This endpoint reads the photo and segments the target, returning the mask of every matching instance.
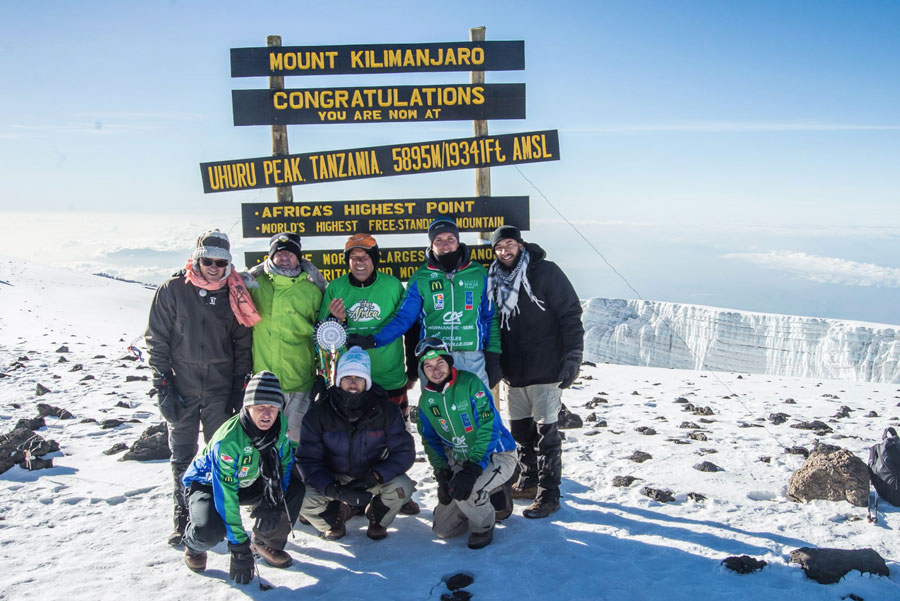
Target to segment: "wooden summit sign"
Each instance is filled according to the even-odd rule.
[[[525,84],[467,84],[463,85],[439,85],[270,90],[232,90],[233,119],[235,126],[340,123],[506,119],[525,119]]]
[[[477,42],[459,42],[412,44],[333,45],[325,46],[242,48],[231,48],[231,77],[312,75],[379,73],[517,70],[524,70],[524,41],[481,41]]]
[[[554,130],[541,131],[382,146],[374,147],[201,163],[201,174],[205,193],[318,183],[347,180],[507,165],[559,160],[558,132]]]
[[[246,203],[242,205],[243,238],[261,238],[284,232],[295,233],[305,236],[351,235],[358,232],[377,234],[410,233],[425,233],[433,219],[438,216],[454,217],[461,231],[473,232],[490,231],[504,225],[512,225],[522,230],[529,230],[529,198],[525,196],[513,197],[487,197],[330,201],[320,201],[297,203]]]
[[[413,248],[380,248],[380,262],[377,269],[405,281],[420,267],[425,263],[425,247],[415,247]],[[331,282],[347,273],[348,269],[343,257],[343,250],[302,250],[303,257],[309,260],[320,270],[327,281]],[[488,268],[494,257],[490,245],[467,245],[471,260],[482,264]],[[245,252],[245,266],[250,268],[263,262],[268,256],[268,252]]]

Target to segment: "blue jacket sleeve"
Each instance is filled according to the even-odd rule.
[[[387,482],[404,473],[412,466],[415,458],[415,450],[414,441],[411,435],[407,430],[399,407],[392,404],[390,408],[393,417],[385,432],[388,455],[383,462],[371,466],[381,477],[383,482]]]
[[[314,417],[308,414],[302,423],[300,441],[296,454],[296,461],[304,482],[312,486],[320,492],[324,494],[325,487],[334,480],[334,476],[324,463],[324,448],[319,420],[309,418]]]
[[[376,347],[383,347],[389,344],[401,336],[411,327],[418,317],[423,307],[423,298],[418,289],[417,283],[413,281],[408,283],[404,297],[391,319],[374,335]]]
[[[496,312],[496,306],[492,301],[487,293],[487,277],[485,274],[484,279],[484,291],[481,296],[478,319],[479,345],[480,350],[496,353],[500,353],[501,349],[500,334],[498,316]]]
[[[421,415],[418,417],[418,429],[422,437],[423,446],[429,461],[435,471],[449,466],[448,460],[441,437],[434,429],[428,419]]]

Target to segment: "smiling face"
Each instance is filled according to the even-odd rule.
[[[262,431],[267,431],[273,426],[279,413],[279,408],[274,405],[251,405],[246,408],[252,422]]]
[[[505,267],[509,268],[515,266],[523,246],[522,244],[510,238],[506,238],[500,240],[494,247],[494,253],[499,262]]]
[[[229,262],[221,259],[207,259],[205,258],[198,261],[201,274],[208,282],[216,282],[222,279],[225,275],[225,271]]]
[[[435,237],[432,243],[432,252],[437,256],[445,255],[456,251],[459,245],[459,240],[453,233],[445,232]]]
[[[364,249],[354,248],[349,252],[348,259],[350,270],[353,275],[359,282],[364,282],[370,278],[375,268],[370,256]]]
[[[275,253],[276,254],[272,257],[272,261],[278,268],[293,270],[299,268],[299,261],[297,257],[292,251],[282,250]]]
[[[358,376],[348,375],[341,378],[339,386],[343,390],[354,394],[358,394],[365,392],[367,383],[365,378]]]
[[[431,359],[427,359],[422,362],[422,368],[425,375],[431,383],[438,384],[446,379],[450,372],[450,367],[447,361],[441,357],[435,357]]]

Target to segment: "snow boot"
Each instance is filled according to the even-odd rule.
[[[558,498],[552,498],[548,500],[537,499],[527,508],[523,512],[523,516],[527,518],[534,519],[546,518],[560,509],[560,503]]]
[[[187,525],[187,517],[183,510],[183,508],[176,506],[174,518],[174,531],[168,536],[167,541],[168,545],[173,546],[178,546],[182,544],[184,535]]]
[[[205,551],[201,552],[197,552],[187,547],[185,548],[184,559],[185,565],[191,570],[195,572],[202,572],[206,569],[207,561],[207,554]]]
[[[266,561],[267,564],[276,568],[284,568],[289,567],[292,563],[292,557],[285,551],[273,548],[263,543],[256,537],[254,537],[251,545],[251,549]]]
[[[407,515],[416,515],[420,513],[420,507],[414,500],[410,499],[400,508],[400,513]]]
[[[557,423],[539,425],[538,431],[538,446],[537,450],[538,478],[537,493],[535,497],[535,503],[523,512],[526,517],[539,518],[546,517],[560,508],[559,504],[561,476],[561,439]]]
[[[346,535],[346,526],[345,522],[352,516],[352,510],[348,505],[342,502],[335,501],[336,507],[332,508],[332,503],[322,515],[323,519],[330,525],[330,529],[323,533],[323,537],[327,540],[338,540]]]
[[[369,521],[369,525],[367,531],[367,535],[370,539],[379,540],[386,538],[388,534],[386,527],[382,526],[381,522],[385,516],[389,513],[389,508],[383,502],[380,495],[376,495],[372,500],[365,512],[365,514]]]
[[[494,526],[492,525],[489,530],[480,533],[472,532],[468,539],[468,548],[473,549],[479,549],[485,547],[491,543],[492,541]]]
[[[511,420],[510,425],[510,431],[517,444],[517,463],[518,481],[512,486],[512,499],[534,499],[537,493],[538,475],[538,456],[535,445],[538,435],[538,429],[532,417],[518,420]]]
[[[501,521],[507,518],[512,514],[513,508],[513,496],[512,477],[507,482],[493,492],[490,497],[490,501],[495,510],[495,521]]]

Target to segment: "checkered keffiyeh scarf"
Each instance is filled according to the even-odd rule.
[[[500,262],[496,259],[492,264],[488,273],[487,291],[489,296],[495,299],[501,314],[501,326],[510,329],[509,319],[519,312],[518,305],[519,288],[523,287],[527,295],[542,311],[546,311],[543,301],[537,298],[533,292],[529,281],[526,275],[527,268],[530,262],[530,254],[527,249],[523,248],[517,265],[512,271],[508,272],[502,268]]]

